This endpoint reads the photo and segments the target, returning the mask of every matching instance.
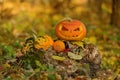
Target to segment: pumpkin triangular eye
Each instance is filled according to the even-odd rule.
[[[76,29],[73,30],[75,31],[80,31],[80,28],[76,28]]]
[[[62,31],[68,31],[68,29],[63,26],[62,29]]]

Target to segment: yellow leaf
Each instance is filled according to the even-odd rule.
[[[83,42],[88,43],[86,44],[93,43],[91,44],[96,44],[96,37],[92,36],[93,37],[85,38],[84,37]]]
[[[82,58],[82,56],[71,52],[68,52],[68,56],[72,59],[77,60],[81,60]]]
[[[86,43],[90,40],[87,38],[85,38],[81,41],[84,41]]]
[[[77,46],[81,46],[83,48],[84,47],[84,43],[80,41],[76,41],[72,42],[72,44],[76,44]]]
[[[66,59],[65,57],[55,56],[53,54],[52,58],[56,60],[62,61]]]
[[[96,44],[96,37],[92,36],[94,37],[90,37],[89,40],[90,43]]]
[[[8,65],[7,61],[4,65],[3,63],[4,67],[11,67],[9,63]]]

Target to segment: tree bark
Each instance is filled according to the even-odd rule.
[[[112,0],[112,10],[111,19],[111,23],[110,24],[114,26],[120,27],[120,0]]]

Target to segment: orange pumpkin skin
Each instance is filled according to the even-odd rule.
[[[65,45],[63,41],[59,40],[55,41],[53,44],[53,48],[56,52],[60,52],[65,50]]]
[[[86,35],[86,29],[85,25],[81,22],[77,20],[71,20],[73,21],[65,20],[60,22],[56,25],[55,32],[57,37],[64,40],[82,40]]]

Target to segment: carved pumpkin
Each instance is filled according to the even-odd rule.
[[[55,41],[53,44],[53,48],[56,52],[60,52],[65,50],[65,45],[63,41],[59,40]]]
[[[58,38],[66,40],[82,40],[86,35],[86,30],[85,25],[81,22],[77,20],[70,20],[72,21],[68,20],[64,20],[60,22],[59,22],[56,27],[55,29],[56,35]]]
[[[51,46],[53,45],[53,41],[51,37],[47,35],[43,36],[41,36],[37,38],[35,38],[34,45],[35,48],[37,49],[41,49],[46,50]]]

